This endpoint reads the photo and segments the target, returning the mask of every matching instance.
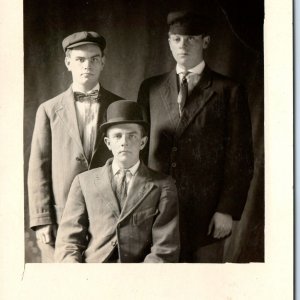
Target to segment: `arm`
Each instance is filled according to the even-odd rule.
[[[53,218],[52,180],[51,167],[51,132],[50,121],[42,104],[37,112],[31,147],[31,152],[29,161],[28,182],[29,214],[30,212],[30,227],[36,230],[36,226],[56,224]]]
[[[223,186],[220,197],[220,200],[216,211],[220,213],[231,215],[234,220],[239,220],[243,211],[247,197],[248,191],[253,174],[253,160],[252,139],[251,122],[247,98],[243,89],[239,86],[235,86],[230,90],[227,111],[227,134],[225,138],[225,144],[224,173]]]
[[[72,184],[68,197],[61,221],[58,230],[55,248],[55,262],[64,262],[68,263],[83,262],[83,252],[86,248],[88,244],[87,236],[89,224],[87,212],[84,197],[81,188],[79,178],[80,177],[76,176]]]
[[[177,193],[176,188],[171,178],[169,178],[162,187],[162,190],[158,208],[159,212],[153,224],[152,231],[152,244],[151,251],[146,257],[144,261],[148,263],[169,262],[178,262],[180,249],[179,226],[178,210]]]
[[[210,222],[207,235],[211,234],[215,238],[223,238],[230,234],[232,230],[233,219],[239,220],[243,211],[247,197],[248,191],[253,173],[253,158],[252,141],[251,122],[247,99],[244,90],[239,86],[235,86],[230,90],[227,111],[227,134],[225,140],[225,155],[224,174],[223,187],[217,209]]]

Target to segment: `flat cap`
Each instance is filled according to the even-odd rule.
[[[105,48],[106,44],[105,38],[97,33],[96,32],[88,31],[84,31],[80,32],[77,32],[72,34],[68,36],[62,41],[62,46],[65,53],[67,49],[71,49],[78,46],[86,44],[94,44],[99,46],[102,52]]]
[[[198,35],[208,33],[210,29],[211,25],[211,20],[206,16],[197,13],[192,11],[184,10],[186,11],[178,11],[170,12],[167,17],[167,22],[169,26],[169,32],[173,34],[190,35]]]

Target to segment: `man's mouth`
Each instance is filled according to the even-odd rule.
[[[129,153],[131,152],[127,150],[123,150],[118,152],[120,153],[118,154]]]

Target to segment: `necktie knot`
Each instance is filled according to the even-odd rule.
[[[84,94],[86,93],[78,92],[74,92],[75,100],[81,102],[88,102],[95,103],[99,102],[99,94],[98,90],[95,90],[90,93]]]

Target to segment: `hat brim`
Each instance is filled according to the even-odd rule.
[[[92,44],[97,45],[101,50],[101,45],[99,43],[88,41],[84,41],[76,43],[75,43],[66,47],[66,51],[67,49],[71,49],[82,45],[88,44]]]
[[[147,121],[137,120],[121,120],[119,121],[112,121],[105,123],[104,122],[101,126],[100,124],[100,133],[103,134],[101,133],[105,134],[108,128],[115,125],[122,124],[138,124],[142,126],[145,130],[147,135],[148,135],[150,127],[149,123],[145,122]]]

